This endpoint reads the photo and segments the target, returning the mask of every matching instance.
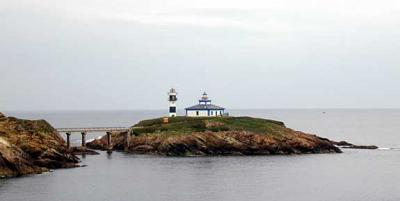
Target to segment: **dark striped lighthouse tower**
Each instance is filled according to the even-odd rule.
[[[168,94],[169,98],[170,99],[168,99],[170,103],[169,108],[169,117],[175,117],[177,116],[176,111],[177,92],[176,91],[174,88],[171,88]]]

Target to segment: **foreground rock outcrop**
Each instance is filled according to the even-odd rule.
[[[13,117],[7,117],[0,113],[0,177],[10,177],[28,174],[41,173],[50,169],[76,167],[79,160],[77,157],[68,151],[62,138],[50,124],[43,120],[34,120],[36,121],[18,119]]]
[[[168,123],[164,123],[162,118],[143,121],[132,127],[129,150],[130,153],[153,154],[172,156],[190,156],[213,155],[261,155],[284,154],[323,153],[341,153],[341,150],[328,140],[320,137],[293,130],[285,127],[284,123],[276,121],[270,120],[246,117],[195,118],[177,117],[175,118],[170,118]],[[112,142],[114,146],[114,150],[124,150],[124,133],[114,133],[112,137]],[[87,144],[88,147],[95,149],[106,149],[107,143],[105,135],[103,138],[95,140]]]

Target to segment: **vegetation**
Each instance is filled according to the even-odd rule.
[[[274,135],[280,135],[282,131],[285,127],[284,123],[278,121],[247,117],[200,117],[196,118],[190,117],[175,117],[168,119],[168,123],[164,123],[163,118],[161,118],[146,120],[140,122],[133,127],[132,132],[133,135],[138,136],[144,134],[158,134],[181,135],[190,134],[194,132],[204,132],[209,131],[213,132],[228,131],[247,131],[257,133],[269,134]]]

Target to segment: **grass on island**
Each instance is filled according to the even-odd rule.
[[[213,132],[228,131],[247,131],[256,133],[281,135],[285,126],[283,122],[258,118],[246,117],[189,117],[180,116],[176,117],[170,118],[168,123],[163,123],[163,118],[152,119],[148,120],[144,120],[135,125],[132,130],[132,134],[136,136],[144,134],[162,134],[175,135],[190,134],[194,132],[204,132],[209,131]]]

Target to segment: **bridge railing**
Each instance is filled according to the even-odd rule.
[[[98,131],[122,131],[127,130],[130,128],[128,127],[89,127],[85,128],[57,128],[55,129],[59,132],[88,132],[93,131],[91,132]]]

